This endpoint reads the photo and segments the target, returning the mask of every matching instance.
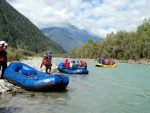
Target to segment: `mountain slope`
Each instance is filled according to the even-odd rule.
[[[75,47],[81,46],[86,43],[87,43],[88,40],[91,39],[94,41],[101,41],[104,39],[97,37],[96,37],[89,35],[90,34],[85,31],[80,29],[79,29],[76,27],[72,25],[68,24],[68,25],[62,28],[54,27],[41,29],[42,32],[48,37],[55,42],[57,42],[63,47],[70,53]]]
[[[66,53],[66,49],[65,51],[60,45],[46,37],[38,28],[25,17],[16,10],[4,0],[0,0],[0,40],[4,40],[4,41],[8,42],[9,46],[20,49],[25,49],[31,51],[40,52],[50,50],[54,52],[52,53]]]

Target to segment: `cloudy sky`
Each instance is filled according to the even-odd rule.
[[[25,16],[40,29],[50,27],[61,27],[69,23],[81,29],[83,29],[87,30],[90,34],[98,36],[105,38],[106,34],[109,33],[118,31],[122,30],[131,31],[136,31],[136,28],[143,23],[143,21],[146,17],[146,19],[150,18],[150,9],[149,0],[5,0],[17,10]]]

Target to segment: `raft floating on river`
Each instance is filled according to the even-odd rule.
[[[58,64],[58,70],[61,72],[71,74],[88,74],[89,71],[86,69],[81,67],[81,68],[72,69],[70,68],[66,68],[64,67],[64,63],[62,62]]]
[[[98,63],[94,66],[99,67],[105,67],[112,68],[118,66],[116,64],[112,64],[108,65],[100,63]]]

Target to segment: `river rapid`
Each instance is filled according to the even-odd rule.
[[[66,74],[69,78],[70,81],[65,91],[37,92],[29,92],[22,89],[18,89],[22,93],[14,95],[10,94],[4,94],[0,95],[0,113],[149,113],[150,111],[150,65],[139,64],[117,63],[117,68],[112,68],[94,67],[97,61],[91,60],[86,60],[88,66],[89,74],[80,75],[78,74]],[[66,60],[63,58],[53,58],[53,61],[58,62],[62,62]]]

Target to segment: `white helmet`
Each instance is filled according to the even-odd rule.
[[[1,44],[5,44],[5,41],[0,41]]]
[[[0,45],[2,45],[3,44],[0,40]]]
[[[6,43],[5,43],[4,47],[5,45],[5,47],[9,45]]]

